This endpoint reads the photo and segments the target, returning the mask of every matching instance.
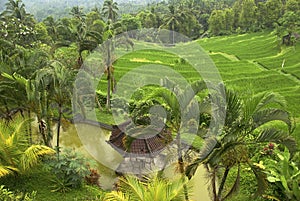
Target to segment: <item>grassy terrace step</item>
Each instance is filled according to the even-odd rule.
[[[300,62],[299,60],[300,56],[300,47],[299,45],[294,48],[295,47],[290,47],[286,49],[283,49],[284,54],[278,54],[271,57],[262,58],[257,60],[259,62],[263,65],[270,69],[279,69],[283,66],[282,65],[284,61],[284,68],[288,68],[290,66],[298,66]]]
[[[234,55],[241,59],[253,59],[262,58],[273,55],[278,53],[279,49],[278,48],[278,44],[276,36],[268,33],[257,33],[253,34],[236,35],[225,37],[215,37],[211,39],[207,39],[199,40],[199,44],[208,51],[217,52],[223,52]]]
[[[294,48],[288,47],[279,48],[277,38],[274,33],[264,32],[258,33],[208,38],[198,40],[198,44],[200,44],[214,62],[222,78],[228,87],[233,88],[241,92],[245,92],[246,95],[265,91],[275,91],[285,96],[288,100],[288,109],[294,112],[294,116],[300,116],[300,106],[298,103],[300,99],[300,94],[299,83],[296,77],[300,77],[300,61],[299,59],[300,45],[298,45]],[[166,66],[176,71],[182,75],[184,79],[191,82],[202,78],[197,71],[187,63],[180,62],[178,57],[168,52],[158,51],[151,48],[146,50],[128,52],[114,64],[115,72],[115,77],[117,81],[123,76],[129,72],[141,66],[152,64]],[[137,71],[134,75],[141,78],[144,76],[153,76],[152,79],[164,77],[163,73],[150,71],[151,69]],[[100,83],[101,90],[106,91],[106,77],[103,77]],[[285,59],[284,72],[281,72],[281,66],[283,59]],[[204,73],[215,73],[208,68]],[[136,44],[140,46],[144,44]],[[135,86],[127,86],[130,88]]]

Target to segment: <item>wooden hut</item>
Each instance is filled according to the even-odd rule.
[[[111,134],[110,138],[108,142],[111,146],[123,156],[124,160],[119,166],[116,171],[119,174],[125,173],[129,173],[137,175],[141,175],[164,168],[166,165],[166,155],[162,153],[166,148],[169,145],[173,142],[171,130],[167,128],[158,129],[154,128],[146,129],[145,126],[135,126],[130,122],[126,122],[119,125],[114,125]]]

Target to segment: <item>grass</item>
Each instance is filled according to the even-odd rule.
[[[51,186],[53,185],[51,181],[54,177],[49,172],[45,170],[40,166],[36,168],[30,172],[24,175],[19,175],[16,177],[8,177],[0,179],[0,184],[5,186],[5,188],[9,188],[12,191],[17,192],[15,191],[22,192],[31,192],[36,191],[36,195],[35,200],[40,201],[46,201],[44,200],[51,201],[85,201],[100,200],[100,198],[105,192],[97,187],[86,185],[78,189],[73,189],[65,193],[55,192],[51,192],[52,188]]]

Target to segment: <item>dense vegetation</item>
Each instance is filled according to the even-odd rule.
[[[203,165],[209,176],[211,193],[213,201],[230,200],[300,200],[299,175],[300,162],[298,148],[300,115],[299,96],[300,68],[299,60],[300,2],[296,0],[268,0],[264,1],[244,0],[215,1],[211,0],[161,1],[138,7],[130,13],[122,14],[126,4],[119,4],[111,0],[107,0],[98,4],[87,0],[83,7],[72,4],[64,10],[57,10],[46,12],[41,9],[34,15],[27,10],[22,0],[8,0],[0,16],[0,119],[0,200],[7,200],[152,200],[174,200],[190,200],[192,194],[189,180],[194,176],[199,165]],[[167,179],[162,172],[141,180],[133,176],[121,177],[114,190],[108,192],[102,191],[96,164],[73,150],[61,146],[61,131],[74,121],[74,104],[85,118],[91,112],[84,107],[91,102],[96,111],[98,120],[107,124],[114,124],[111,108],[118,104],[121,109],[128,105],[128,114],[138,126],[148,126],[156,115],[150,112],[153,106],[159,105],[166,110],[165,128],[170,130],[176,145],[177,163],[179,178]],[[137,46],[147,46],[156,39],[144,32],[154,28],[158,30],[166,29],[180,33],[197,40],[217,66],[224,82],[214,87],[214,91],[208,91],[206,85],[192,66],[177,55],[152,49],[134,51]],[[163,79],[160,86],[146,86],[141,88],[128,99],[116,97],[117,84],[123,76],[142,64],[161,64],[175,70],[188,82],[194,92],[192,97],[188,89],[178,89],[179,81],[175,82],[168,78]],[[92,61],[97,55],[100,59],[104,75],[93,91],[75,78],[81,67]],[[183,112],[190,113],[194,104],[199,105],[200,120],[192,118],[182,124]],[[81,86],[86,93],[95,94],[92,101],[86,97],[74,97],[74,85]],[[164,43],[171,47],[180,47],[171,31]],[[221,132],[211,129],[210,124],[220,125],[215,111],[225,121]],[[137,74],[141,78],[151,75],[156,79],[158,72],[148,69]],[[183,152],[182,145],[187,142],[194,126],[193,140],[187,152]],[[127,136],[123,140],[129,150],[132,138]],[[116,49],[127,53],[115,60]],[[92,51],[102,44],[101,55]],[[226,108],[220,104],[212,105],[215,101],[226,102]],[[132,30],[139,30],[128,34],[121,34]],[[60,15],[67,10],[68,15]]]

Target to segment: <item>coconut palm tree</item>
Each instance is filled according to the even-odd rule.
[[[182,24],[183,21],[185,16],[184,10],[182,10],[176,9],[175,5],[171,4],[170,6],[169,4],[169,13],[166,14],[164,18],[165,20],[165,21],[161,27],[166,26],[172,31],[170,35],[170,40],[171,44],[174,44],[175,42],[175,33],[176,27],[177,29],[179,25]]]
[[[118,190],[107,193],[104,199],[106,201],[116,201],[114,200],[125,201],[135,200],[138,201],[151,201],[155,200],[174,201],[180,201],[184,200],[183,186],[187,183],[181,179],[179,179],[172,181],[158,177],[157,174],[155,177],[146,179],[146,181],[142,181],[137,178],[133,176],[128,175],[128,176],[120,178],[118,185]]]
[[[52,149],[43,145],[30,145],[27,139],[27,122],[28,120],[24,120],[21,116],[16,116],[13,121],[8,122],[5,120],[0,120],[0,177],[2,177],[13,174],[17,174],[25,172],[37,164],[40,160],[42,156],[53,154],[56,152]]]
[[[188,126],[187,124],[194,122],[198,122],[193,119],[189,119],[189,122],[182,122],[185,117],[183,115],[188,115],[191,111],[195,109],[194,104],[198,104],[195,100],[195,95],[207,88],[204,81],[196,81],[192,83],[186,89],[182,90],[178,88],[177,84],[167,78],[162,80],[162,86],[166,88],[160,88],[154,91],[153,93],[146,97],[146,99],[154,99],[160,101],[161,104],[166,106],[169,113],[167,122],[168,126],[172,129],[175,134],[175,139],[177,147],[177,151],[179,171],[181,174],[183,179],[185,179],[185,171],[183,149],[183,145],[190,142],[185,141],[190,138],[189,133],[195,131],[189,131],[196,126],[198,129],[198,125]],[[186,185],[184,185],[185,200],[189,200],[188,195],[188,190]],[[167,89],[172,89],[174,90],[165,90]]]
[[[246,165],[250,167],[256,177],[258,184],[258,188],[257,195],[263,191],[265,186],[265,178],[263,173],[257,166],[253,165],[251,159],[260,148],[270,142],[281,144],[287,147],[291,152],[295,152],[297,148],[295,140],[291,137],[290,133],[292,132],[293,128],[289,113],[286,110],[279,108],[285,106],[285,101],[279,94],[268,92],[258,94],[243,101],[234,91],[226,89],[226,109],[225,124],[220,135],[212,135],[206,138],[206,144],[199,154],[199,158],[195,160],[192,164],[187,167],[186,174],[190,179],[193,176],[199,164],[204,164],[211,177],[211,182],[213,201],[221,201],[225,200],[238,190],[241,171],[241,165]],[[237,169],[235,181],[230,190],[225,192],[225,186],[229,172]],[[275,126],[269,126],[273,121],[280,122],[288,128],[284,129],[280,129]],[[217,177],[222,170],[221,178]],[[216,184],[219,179],[220,183]]]
[[[19,93],[19,98],[21,93],[24,97],[18,101],[19,108],[22,110],[26,110],[28,115],[29,120],[31,117],[32,111],[37,117],[39,122],[41,120],[41,116],[40,97],[40,93],[38,90],[37,86],[33,80],[31,79],[27,79],[21,75],[16,73],[12,73],[14,74],[12,75],[6,73],[2,73],[1,75],[6,78],[7,78],[11,81],[10,85],[15,86],[18,88],[20,95]],[[30,139],[32,139],[31,136],[31,131],[30,134]],[[29,126],[30,128],[30,132],[31,130],[31,126]],[[45,144],[46,142],[43,136]],[[31,125],[31,123],[28,124]]]
[[[74,8],[73,6],[70,12],[71,15],[75,18],[82,21],[83,19],[84,21],[85,16],[86,16],[83,11],[83,8],[82,8],[78,6],[74,6]]]
[[[67,68],[61,63],[57,61],[53,61],[48,68],[45,68],[40,71],[38,76],[37,78],[39,81],[44,83],[44,86],[47,86],[48,95],[50,100],[56,104],[58,112],[57,123],[57,140],[56,145],[58,149],[60,145],[60,132],[61,122],[63,117],[63,113],[64,113],[63,109],[69,107],[72,95],[73,86],[73,82],[75,78],[75,71],[72,70]]]
[[[104,16],[107,20],[111,20],[113,24],[116,20],[118,15],[118,6],[117,2],[115,2],[112,0],[105,0],[103,4],[102,12]]]
[[[3,15],[8,15],[16,18],[23,21],[29,15],[26,12],[24,2],[23,4],[22,0],[10,0],[4,5],[6,5],[6,9],[3,13]]]
[[[103,53],[105,65],[104,63],[105,69],[105,71],[107,75],[107,83],[108,81],[107,88],[107,103],[106,105],[107,109],[110,109],[111,93],[114,89],[114,85],[113,66],[113,50],[114,44],[113,38],[115,34],[114,29],[114,24],[116,20],[118,13],[118,4],[112,0],[105,0],[103,5],[102,12],[104,16],[107,20],[107,25],[106,30],[103,35],[104,35],[103,40],[106,40],[105,44],[103,45],[104,47]]]
[[[73,32],[75,36],[75,40],[77,45],[77,49],[79,57],[78,58],[78,66],[80,67],[83,63],[83,58],[82,53],[87,50],[88,51],[90,52],[96,48],[102,41],[102,34],[92,30],[89,30],[89,27],[87,27],[85,21],[79,21],[74,30],[73,28]]]

